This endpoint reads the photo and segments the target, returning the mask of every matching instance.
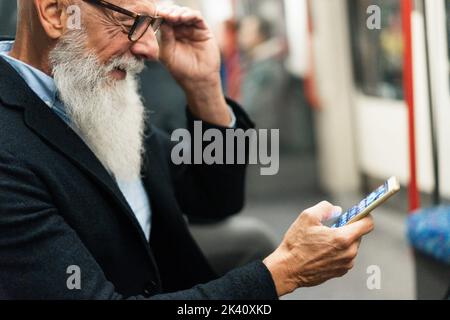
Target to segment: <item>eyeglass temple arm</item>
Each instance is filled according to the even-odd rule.
[[[139,15],[133,12],[129,11],[125,9],[115,5],[109,2],[102,0],[84,0],[84,1],[97,5],[113,10],[131,17],[136,18],[139,16]]]

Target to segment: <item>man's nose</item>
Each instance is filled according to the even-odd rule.
[[[144,35],[137,41],[132,44],[130,50],[132,54],[140,58],[147,60],[154,61],[159,59],[159,45],[155,34],[151,27],[150,27]]]

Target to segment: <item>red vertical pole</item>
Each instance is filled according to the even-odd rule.
[[[241,96],[242,74],[238,39],[237,18],[237,0],[230,0],[232,11],[232,16],[229,20],[225,22],[225,36],[226,40],[223,56],[227,77],[226,83],[227,91],[227,95],[234,100],[240,101]]]
[[[409,139],[410,176],[410,180],[408,193],[409,195],[409,205],[410,213],[420,207],[420,200],[417,181],[416,141],[415,118],[414,83],[414,71],[413,50],[412,27],[413,0],[401,0],[401,5],[404,45],[404,68],[403,83],[405,95],[405,99],[408,107]]]
[[[320,100],[318,96],[316,82],[315,64],[313,39],[314,37],[314,30],[312,12],[312,0],[307,0],[306,4],[307,6],[308,39],[309,59],[309,64],[307,72],[305,76],[304,87],[305,95],[310,105],[315,109],[319,109],[320,105]]]

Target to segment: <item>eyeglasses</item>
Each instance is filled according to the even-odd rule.
[[[131,42],[135,42],[141,39],[142,37],[147,31],[150,26],[156,35],[164,21],[162,17],[157,16],[143,15],[135,13],[115,5],[109,2],[101,0],[83,0],[86,2],[123,14],[129,17],[134,18],[134,22],[128,33],[128,37]]]

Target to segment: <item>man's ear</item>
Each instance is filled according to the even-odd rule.
[[[56,39],[60,38],[63,34],[65,30],[65,26],[67,18],[65,10],[65,1],[59,0],[33,0],[35,5],[35,9],[36,9],[39,20],[44,30],[48,37],[52,39]]]

